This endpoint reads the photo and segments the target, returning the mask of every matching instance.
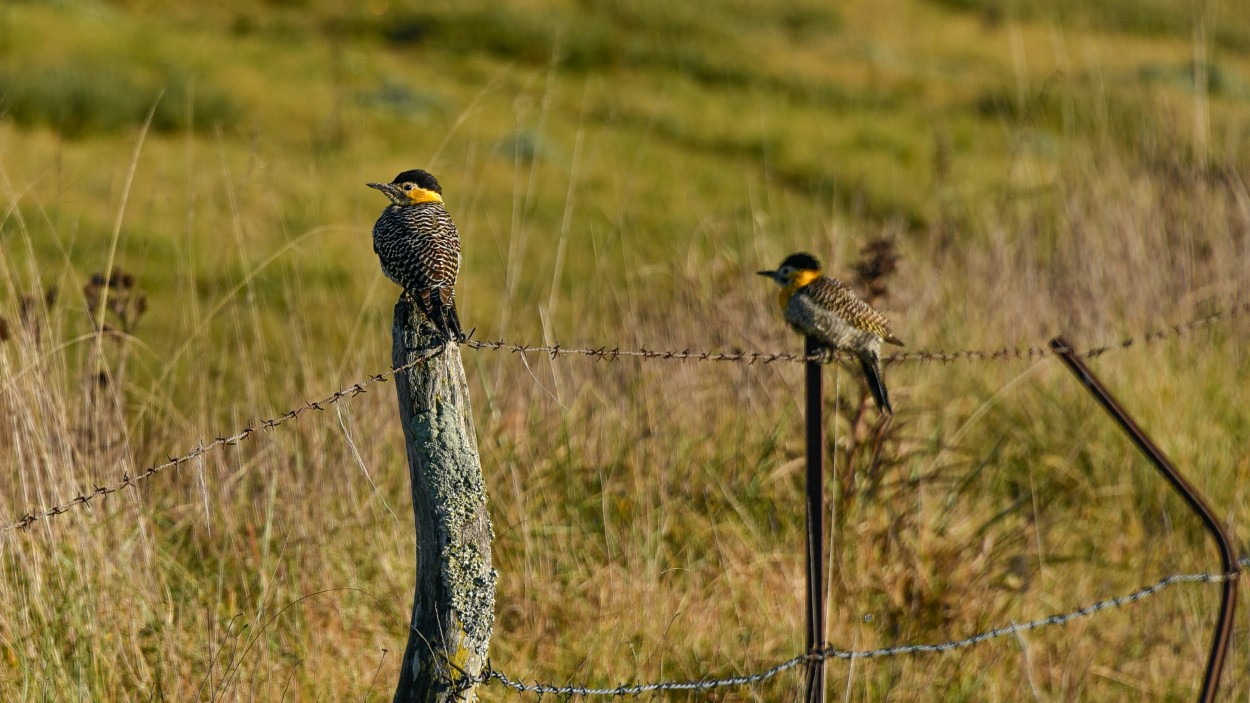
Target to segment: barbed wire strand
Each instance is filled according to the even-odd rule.
[[[1124,595],[1096,602],[1069,612],[1000,627],[961,639],[931,644],[907,644],[875,649],[855,651],[829,647],[817,652],[799,655],[758,672],[721,678],[703,678],[696,680],[674,680],[635,684],[622,684],[613,688],[543,683],[527,683],[490,668],[481,675],[462,681],[461,686],[497,683],[518,692],[561,697],[622,696],[640,696],[644,694],[674,691],[704,691],[720,688],[756,685],[807,662],[825,660],[848,660],[879,658],[910,654],[941,653],[972,647],[1004,636],[1055,625],[1060,625],[1107,610],[1122,607],[1143,600],[1177,584],[1192,583],[1216,583],[1238,578],[1240,572],[1250,567],[1250,558],[1240,560],[1238,570],[1223,574],[1200,573],[1171,575],[1153,584]]]
[[[61,515],[81,506],[89,506],[92,500],[119,492],[166,470],[177,467],[223,446],[234,446],[264,429],[271,429],[291,421],[306,413],[364,393],[364,387],[379,382],[426,360],[433,353],[403,365],[368,377],[317,401],[310,401],[299,407],[228,436],[219,436],[206,443],[202,440],[191,451],[145,469],[134,476],[124,473],[121,479],[109,485],[94,485],[90,492],[82,491],[72,499],[44,509],[29,511],[17,519],[0,526],[0,534],[29,527],[37,521]],[[616,361],[623,358],[636,358],[644,360],[734,362],[750,365],[820,360],[824,357],[788,353],[683,351],[625,350],[615,347],[586,348],[564,347],[560,345],[538,346],[496,341],[470,340],[461,345],[476,350],[506,351],[517,354],[544,354],[556,358],[563,355],[581,355],[604,361]],[[1194,331],[1250,312],[1250,301],[1181,323],[1124,339],[1117,343],[1086,349],[1079,356],[1093,358],[1109,352],[1184,336]],[[987,352],[974,350],[902,352],[883,357],[883,363],[1034,360],[1053,354],[1047,347],[1031,346],[1026,349],[1002,349]]]
[[[604,361],[634,358],[645,360],[743,363],[748,365],[826,360],[824,356],[776,352],[722,352],[682,350],[622,349],[618,346],[591,348],[564,347],[558,344],[546,346],[512,343],[501,340],[493,341],[468,340],[463,345],[478,350],[506,351],[517,354],[542,354],[555,358],[572,355],[585,356]],[[1002,348],[990,351],[978,350],[899,352],[881,357],[883,363],[979,361],[1033,361],[1053,354],[1046,346],[1031,346],[1026,348]],[[1125,338],[1116,343],[1090,348],[1079,354],[1085,358],[1093,358],[1112,351],[1184,336],[1215,323],[1250,313],[1250,303],[1243,303],[1181,323]]]
[[[320,400],[306,402],[301,406],[243,429],[229,436],[219,436],[206,444],[202,439],[193,450],[178,456],[170,456],[166,462],[151,466],[133,476],[123,472],[122,479],[110,485],[94,485],[90,492],[82,491],[73,499],[43,510],[28,512],[18,519],[0,527],[0,535],[13,530],[27,528],[39,520],[58,516],[80,506],[90,506],[91,501],[129,488],[155,475],[189,462],[223,446],[234,446],[248,439],[260,431],[273,429],[298,418],[305,413],[315,410],[320,411],[346,398],[353,398],[366,392],[366,386],[385,381],[390,377],[425,361],[442,352],[441,347],[400,366],[374,375],[331,394]]]

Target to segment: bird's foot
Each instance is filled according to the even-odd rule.
[[[462,344],[469,341],[476,331],[476,327],[472,328],[467,332],[455,330],[446,330],[438,328],[436,325],[429,324],[429,328],[435,336],[439,337],[446,343]]]

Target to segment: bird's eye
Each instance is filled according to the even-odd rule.
[[[402,187],[404,191],[411,191],[414,186],[410,183],[405,183]]]

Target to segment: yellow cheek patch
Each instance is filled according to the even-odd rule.
[[[819,278],[821,272],[814,270],[803,270],[796,273],[791,284],[793,287],[800,288],[808,285],[818,278]]]
[[[413,203],[436,202],[442,202],[442,198],[440,194],[434,191],[425,189],[419,187],[415,187],[406,193]]]

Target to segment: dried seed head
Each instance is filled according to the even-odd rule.
[[[870,241],[860,251],[861,259],[851,267],[856,273],[856,287],[865,292],[869,302],[888,297],[888,284],[886,279],[896,272],[899,256],[895,251],[894,239],[879,238]]]

